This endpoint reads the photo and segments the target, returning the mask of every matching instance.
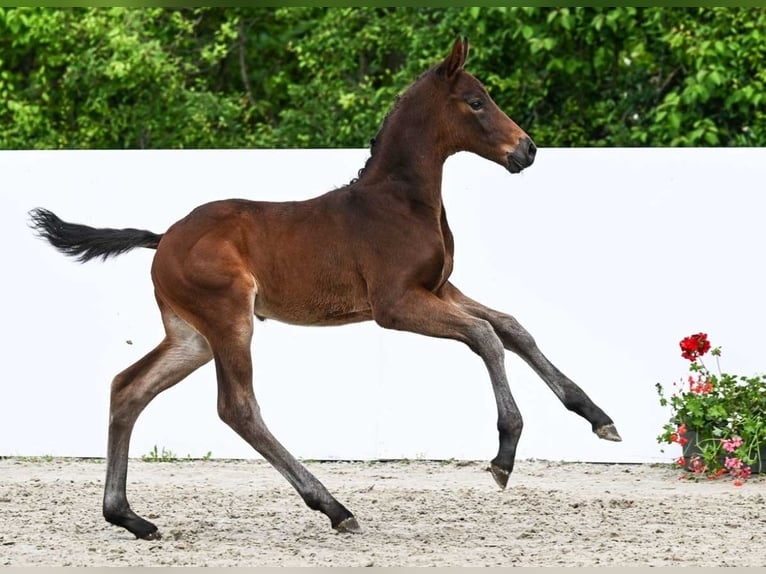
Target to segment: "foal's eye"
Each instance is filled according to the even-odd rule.
[[[483,100],[479,99],[471,99],[473,100],[468,100],[468,104],[474,111],[478,111],[484,107],[484,103]]]

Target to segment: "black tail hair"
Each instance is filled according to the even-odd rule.
[[[104,261],[107,257],[116,256],[138,247],[156,249],[163,235],[153,233],[149,231],[129,228],[124,229],[94,228],[85,225],[66,222],[50,211],[42,208],[35,208],[29,212],[31,221],[30,226],[37,231],[38,235],[46,240],[59,251],[69,256],[76,257],[78,261],[85,262],[100,256]]]

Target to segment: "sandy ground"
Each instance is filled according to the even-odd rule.
[[[364,533],[353,535],[334,533],[325,517],[307,508],[289,485],[268,464],[258,461],[189,461],[173,463],[130,461],[128,495],[134,509],[157,524],[165,537],[159,541],[139,541],[122,529],[108,525],[100,515],[104,462],[68,459],[36,460],[8,458],[0,461],[0,566],[99,566],[112,565],[257,566],[553,566],[633,565],[760,566],[766,565],[766,478],[758,477],[737,488],[729,480],[679,481],[679,472],[665,465],[610,465],[520,460],[505,492],[498,490],[484,463],[408,461],[396,462],[309,462],[305,463],[358,518]]]

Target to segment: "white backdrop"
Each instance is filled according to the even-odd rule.
[[[763,282],[766,149],[541,149],[534,166],[517,177],[475,156],[463,153],[446,162],[444,182],[445,202],[457,245],[453,281],[470,296],[515,315],[532,333],[545,354],[612,416],[625,442],[607,443],[597,439],[585,421],[565,410],[541,380],[516,356],[507,355],[508,376],[526,422],[518,453],[519,458],[629,462],[669,461],[679,454],[672,449],[663,454],[655,439],[668,415],[658,405],[654,384],[669,385],[687,372],[676,343],[685,335],[707,330],[714,345],[722,345],[725,370],[746,373],[762,371]],[[230,197],[276,200],[306,198],[349,182],[368,155],[366,150],[144,151],[0,152],[1,306],[0,455],[104,456],[111,377],[158,344],[163,334],[149,279],[152,250],[138,250],[107,262],[75,263],[35,237],[27,225],[27,210],[42,205],[68,220],[98,227],[138,227],[160,232],[201,202]],[[305,458],[491,458],[496,454],[495,406],[483,363],[461,344],[383,330],[372,324],[330,328],[300,328],[269,321],[257,324],[254,345],[256,394],[270,428],[295,455]],[[140,457],[158,444],[182,456],[256,457],[255,453],[216,417],[214,368],[210,364],[152,402],[137,423],[130,454]]]

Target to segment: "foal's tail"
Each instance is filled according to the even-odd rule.
[[[77,257],[78,261],[85,262],[98,257],[105,259],[112,256],[116,256],[138,247],[156,249],[162,236],[149,231],[129,228],[124,229],[94,228],[85,225],[69,223],[62,220],[51,211],[41,208],[35,208],[29,212],[32,227],[55,248],[68,256]]]

